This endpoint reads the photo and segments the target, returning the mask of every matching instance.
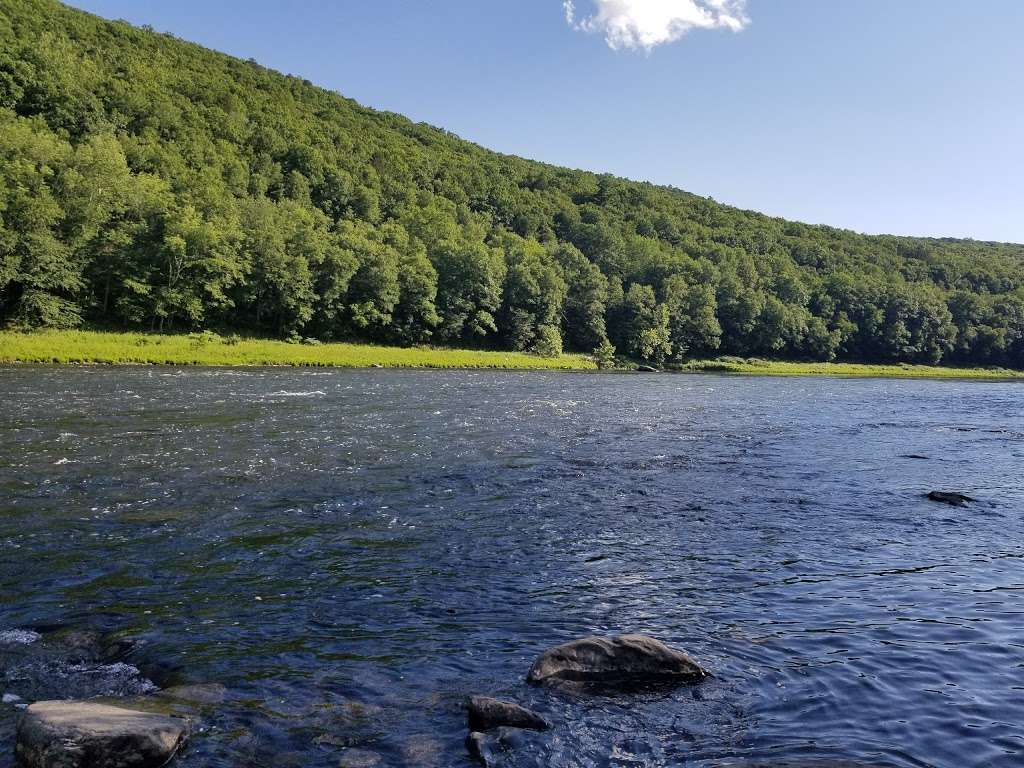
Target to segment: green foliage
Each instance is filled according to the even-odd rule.
[[[557,348],[556,354],[561,352],[562,343],[559,325],[566,293],[566,286],[557,263],[553,263],[542,246],[508,234],[505,249],[507,263],[500,319],[506,345],[513,350],[531,349],[541,344],[550,349]]]
[[[18,328],[68,328],[82,323],[130,329],[243,332],[299,340],[361,340],[403,345],[443,343],[557,354],[563,348],[592,351],[603,365],[620,352],[657,365],[719,355],[925,363],[948,362],[1024,367],[1024,247],[964,240],[876,237],[771,218],[672,189],[550,166],[486,151],[445,131],[366,108],[301,80],[120,22],[108,22],[48,0],[6,0],[0,7],[0,323]]]
[[[688,356],[702,356],[714,353],[720,347],[722,331],[716,315],[716,298],[713,288],[708,284],[689,285],[681,275],[671,275],[662,284],[663,299],[668,312],[670,341],[673,356],[678,359]]]
[[[625,350],[631,355],[645,361],[659,365],[663,364],[672,349],[670,337],[668,308],[663,304],[658,303],[653,288],[647,285],[633,284],[624,293],[619,301],[612,307],[614,339],[618,347]]]
[[[561,334],[559,328],[554,325],[543,325],[538,328],[532,345],[530,351],[542,357],[556,358],[563,354],[563,346]]]
[[[603,370],[616,367],[615,348],[606,338],[591,352],[597,367]]]
[[[561,269],[566,285],[566,292],[563,310],[564,327],[567,340],[574,349],[588,349],[601,346],[608,343],[605,317],[608,294],[608,281],[597,266],[589,261],[579,250],[570,244],[559,244],[554,250],[553,256]]]

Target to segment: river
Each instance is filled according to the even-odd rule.
[[[466,766],[464,699],[471,694],[499,695],[533,706],[555,724],[500,758],[508,767],[841,765],[954,768],[1024,765],[1024,388],[1014,383],[718,376],[341,370],[0,367],[0,629],[89,628],[138,641],[130,659],[160,684],[220,683],[227,691],[176,763],[181,766],[333,766],[354,755],[386,765]],[[583,635],[644,632],[689,652],[716,676],[702,686],[620,696],[571,696],[530,688],[523,682],[533,658],[551,646]],[[923,498],[932,488],[965,491],[978,502],[958,509]],[[0,730],[9,736],[18,710],[2,707]],[[13,760],[6,736],[0,766]]]

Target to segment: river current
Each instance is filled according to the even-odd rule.
[[[471,693],[513,698],[543,713],[555,726],[501,755],[497,764],[512,767],[829,765],[956,768],[1024,764],[1024,387],[1011,383],[664,375],[337,370],[0,367],[0,630],[91,629],[136,641],[130,660],[160,685],[218,683],[227,691],[175,763],[183,766],[391,766],[468,766],[464,702]],[[617,696],[573,696],[527,687],[524,676],[540,651],[575,637],[640,631],[688,651],[715,675],[701,686]],[[15,707],[0,707],[0,766],[11,765]],[[925,499],[931,489],[963,491],[978,501],[960,509]]]

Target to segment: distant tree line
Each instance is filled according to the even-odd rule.
[[[565,347],[609,357],[617,352],[658,364],[694,357],[728,355],[825,360],[954,362],[1024,367],[1024,247],[994,243],[875,236],[795,223],[733,208],[674,189],[554,167],[490,152],[441,130],[367,108],[299,79],[120,22],[108,22],[48,0],[6,0],[0,8],[0,322],[17,327],[107,326],[165,331],[219,329],[274,336],[496,347],[554,355]]]

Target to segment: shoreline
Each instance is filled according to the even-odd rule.
[[[588,355],[569,354],[548,358],[519,352],[421,347],[408,348],[340,342],[323,343],[298,342],[253,338],[223,337],[207,333],[182,334],[178,335],[72,330],[68,331],[0,331],[0,364],[85,365],[137,365],[263,367],[414,368],[481,370],[596,370],[597,366]]]
[[[674,368],[669,372],[686,373],[713,373],[733,375],[779,377],[830,377],[835,378],[928,379],[991,381],[991,382],[1024,381],[1024,371],[1001,368],[970,368],[950,366],[894,363],[890,364],[831,362],[801,362],[754,360],[746,361],[713,361],[691,361]]]
[[[596,372],[599,368],[590,356],[572,353],[550,358],[517,352],[425,347],[406,348],[354,343],[309,343],[251,338],[221,337],[214,334],[164,335],[132,332],[72,331],[0,331],[0,365],[135,365],[237,367],[302,367],[367,369],[374,368],[460,370],[549,370],[571,372]],[[700,360],[669,366],[664,373],[718,374],[784,377],[803,376],[849,378],[886,378],[949,379],[987,381],[1024,381],[1024,371],[999,368],[970,368],[923,365],[769,361],[755,359],[727,358],[715,360]],[[617,368],[606,372],[634,372],[629,368]]]

